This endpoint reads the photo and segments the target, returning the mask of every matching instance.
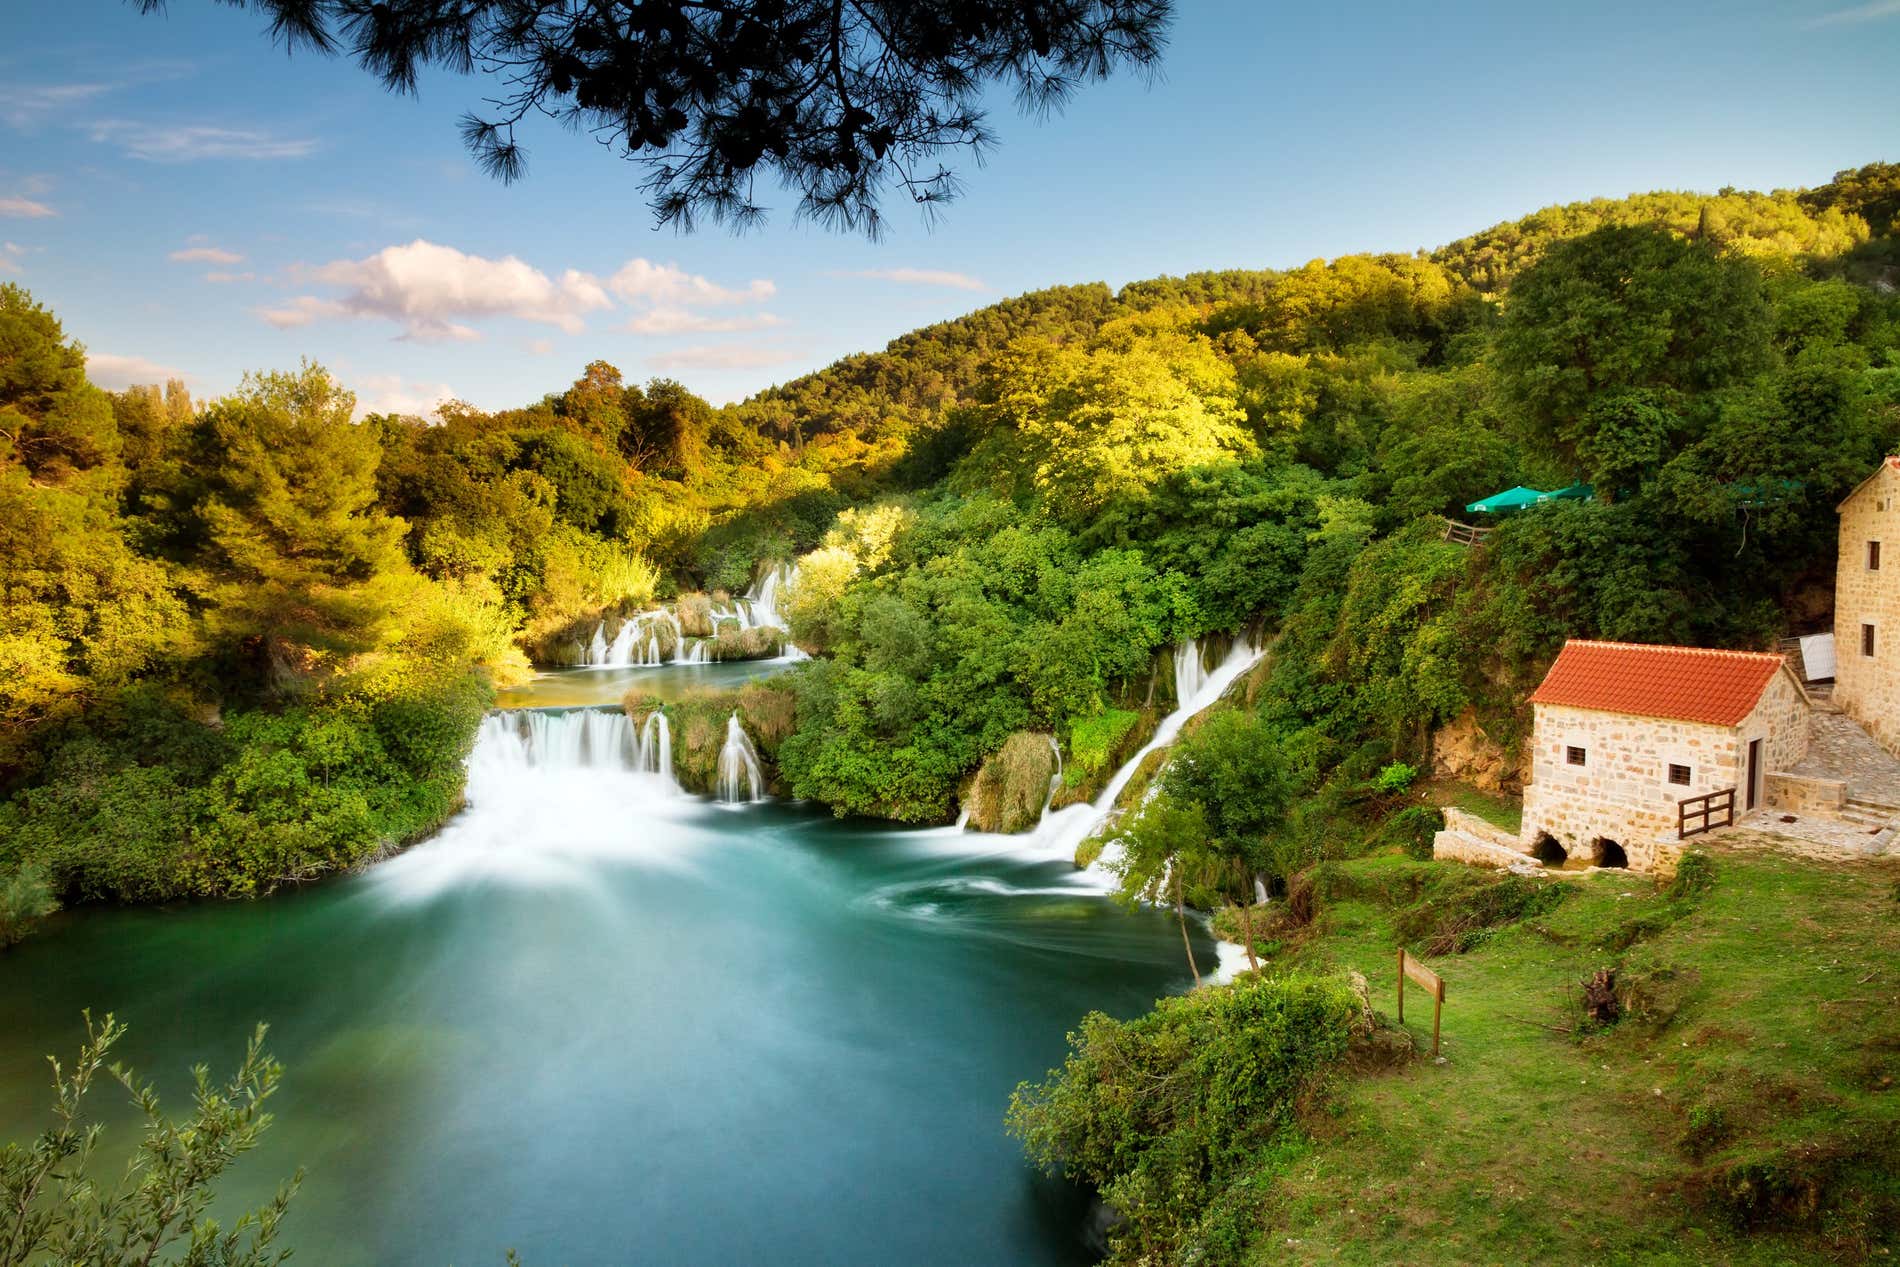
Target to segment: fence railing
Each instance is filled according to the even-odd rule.
[[[1679,801],[1679,839],[1684,839],[1718,828],[1732,825],[1734,821],[1736,789],[1731,787]]]
[[[1450,543],[1466,546],[1478,546],[1494,530],[1489,527],[1480,527],[1447,520],[1443,540]]]

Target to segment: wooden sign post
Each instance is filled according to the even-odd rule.
[[[1439,1055],[1441,1011],[1446,992],[1442,978],[1411,956],[1402,947],[1398,952],[1398,1021],[1403,1026],[1404,1016],[1405,984],[1408,977],[1429,992],[1434,1002],[1432,1038],[1432,1055],[1435,1059]]]

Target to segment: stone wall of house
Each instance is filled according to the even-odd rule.
[[[1572,859],[1600,862],[1604,839],[1621,845],[1633,870],[1661,870],[1658,843],[1677,839],[1680,800],[1739,785],[1738,768],[1744,752],[1737,731],[1707,724],[1637,717],[1557,705],[1536,705],[1531,780],[1526,790],[1520,845],[1529,853],[1546,833],[1558,842]],[[1671,784],[1668,767],[1672,763],[1689,767],[1689,784]],[[1584,749],[1584,765],[1570,765],[1566,753],[1571,746]]]
[[[1810,705],[1804,692],[1794,679],[1791,670],[1783,668],[1764,690],[1756,708],[1737,728],[1741,754],[1745,758],[1747,742],[1758,738],[1763,740],[1762,776],[1765,781],[1768,772],[1786,770],[1798,764],[1806,756],[1810,732],[1809,721]],[[1738,770],[1737,787],[1742,776]]]
[[[1833,696],[1838,705],[1885,747],[1900,756],[1900,459],[1888,458],[1875,477],[1867,481],[1844,502],[1840,512],[1835,598],[1836,683]],[[1882,542],[1880,569],[1868,568],[1868,542]],[[1863,625],[1875,627],[1874,656],[1863,654]]]
[[[1767,806],[1771,809],[1799,815],[1830,817],[1839,817],[1846,799],[1846,783],[1840,780],[1776,773],[1767,777]]]

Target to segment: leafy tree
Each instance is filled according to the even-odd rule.
[[[109,464],[118,456],[119,444],[109,397],[86,380],[84,349],[66,340],[59,321],[17,284],[0,284],[0,471],[15,467],[24,469],[36,484],[59,483],[76,474]]]
[[[1900,164],[1880,162],[1838,172],[1828,184],[1801,194],[1799,200],[1803,206],[1815,211],[1838,208],[1864,218],[1873,234],[1890,234],[1900,213]]]
[[[1531,422],[1606,495],[1614,495],[1636,473],[1650,470],[1692,431],[1691,413],[1703,394],[1743,382],[1769,367],[1771,315],[1759,271],[1750,263],[1721,255],[1713,247],[1652,228],[1606,228],[1558,245],[1514,283],[1496,344],[1496,361],[1504,387],[1523,405]]]
[[[1172,10],[1170,0],[1036,0],[1032,3],[775,0],[675,0],[523,9],[504,0],[417,0],[397,6],[366,0],[232,0],[269,16],[272,38],[290,48],[347,53],[392,91],[411,92],[425,67],[496,73],[503,85],[490,117],[466,116],[463,137],[485,169],[509,182],[524,174],[526,157],[516,126],[532,113],[543,113],[596,137],[643,168],[657,219],[690,229],[701,215],[742,225],[762,217],[752,189],[758,175],[771,174],[799,194],[799,213],[842,227],[877,233],[879,193],[892,183],[926,206],[954,196],[958,178],[939,159],[946,149],[980,157],[993,142],[980,101],[994,82],[1013,88],[1026,107],[1042,111],[1060,104],[1083,82],[1158,64]],[[162,10],[165,0],[136,0],[142,12]]]
[[[208,407],[194,424],[186,441],[185,488],[174,491],[170,513],[181,517],[185,538],[195,546],[188,575],[206,605],[205,622],[210,635],[230,645],[256,646],[280,688],[337,656],[370,650],[390,635],[415,583],[400,546],[405,525],[376,509],[376,469],[380,453],[375,431],[351,421],[355,402],[321,367],[306,362],[301,372],[250,374],[238,392]]]

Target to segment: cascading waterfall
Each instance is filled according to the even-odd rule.
[[[596,668],[650,667],[665,663],[658,634],[659,626],[671,628],[677,657],[685,643],[676,615],[665,607],[628,616],[622,623],[611,641],[606,638],[604,620],[596,629],[591,639],[578,647],[578,662],[581,667]]]
[[[661,775],[669,781],[673,779],[669,724],[665,713],[656,709],[647,717],[639,737],[638,770]]]
[[[612,770],[659,775],[673,782],[670,736],[664,713],[653,712],[639,731],[619,709],[582,708],[565,710],[543,709],[506,710],[492,713],[481,722],[469,761],[471,787],[477,788],[489,778],[506,778],[511,770]]]
[[[1161,721],[1152,739],[1119,768],[1101,793],[1092,802],[1046,811],[1028,839],[1029,847],[1039,854],[1072,858],[1078,846],[1107,823],[1122,792],[1149,754],[1171,743],[1186,722],[1218,700],[1228,687],[1259,660],[1265,649],[1246,640],[1237,640],[1222,662],[1210,670],[1204,668],[1199,643],[1191,639],[1177,647],[1174,657],[1177,695],[1177,708]],[[1109,888],[1117,881],[1110,868],[1110,850],[1086,870],[1097,887]]]
[[[719,755],[716,774],[716,789],[719,802],[730,804],[756,802],[763,799],[763,777],[755,749],[734,711],[729,718],[725,740]]]
[[[758,625],[787,630],[789,625],[777,606],[781,592],[796,580],[796,565],[780,563],[767,568],[755,582],[747,596],[753,619]]]

